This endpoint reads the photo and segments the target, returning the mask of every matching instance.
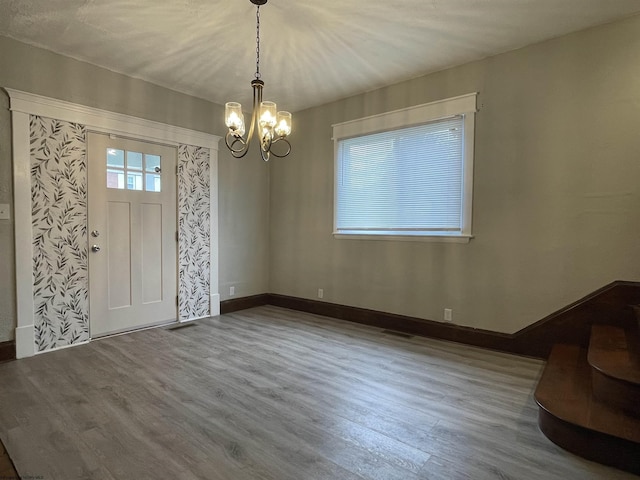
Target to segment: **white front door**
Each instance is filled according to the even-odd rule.
[[[177,319],[176,166],[176,148],[94,133],[88,134],[88,200],[90,308],[90,333],[93,338],[100,336],[168,322]]]

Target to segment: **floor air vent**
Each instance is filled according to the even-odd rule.
[[[197,323],[193,322],[189,322],[191,323],[183,323],[176,325],[171,326],[166,328],[166,330],[170,330],[170,331],[183,329],[186,328],[190,327],[197,326]]]
[[[382,333],[384,334],[391,335],[403,338],[409,339],[414,337],[414,335],[409,334],[401,332],[390,330],[383,330]]]

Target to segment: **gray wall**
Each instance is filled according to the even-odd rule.
[[[248,296],[268,292],[269,268],[268,256],[269,252],[269,174],[268,165],[261,160],[256,145],[252,143],[253,156],[250,152],[242,160],[230,157],[222,139],[220,145],[220,157],[226,159],[219,164],[220,181],[219,186],[219,204],[220,264],[219,287],[221,300]],[[236,287],[234,297],[230,295],[230,286]]]
[[[265,164],[257,159],[232,159],[221,145],[219,159],[220,291],[222,300],[229,298],[229,286],[235,286],[237,297],[269,292],[316,299],[317,288],[324,288],[326,301],[439,320],[445,307],[453,309],[454,323],[512,333],[615,279],[640,280],[640,134],[640,61],[640,16],[617,22],[295,114],[294,151],[289,157]],[[476,129],[474,239],[468,244],[338,240],[331,235],[333,208],[333,157],[331,124],[474,91],[480,92]],[[222,107],[211,103],[0,37],[0,87],[8,87],[215,134],[223,135]],[[13,221],[0,221],[0,342],[14,338],[15,312]],[[0,203],[12,203],[10,117],[7,94],[0,93]]]
[[[21,43],[4,37],[0,37],[0,87],[7,87],[160,122],[219,135],[225,132],[222,107],[200,99],[182,94]],[[236,294],[249,295],[268,291],[267,250],[264,240],[268,235],[268,172],[260,160],[250,161],[233,159],[222,145],[219,155],[219,224],[225,228],[220,233],[220,289],[224,300],[225,285],[236,284]],[[13,339],[16,323],[13,221],[0,220],[0,342]],[[13,205],[11,143],[11,128],[8,96],[0,89],[0,202]]]
[[[271,210],[270,292],[315,299],[319,288],[323,288],[326,301],[442,321],[444,307],[453,309],[453,323],[503,332],[514,332],[616,279],[640,281],[640,63],[640,16],[602,26],[295,114],[296,136],[292,156],[271,164]],[[468,244],[346,240],[332,237],[334,161],[331,124],[475,91],[479,92],[476,132],[473,231],[475,238]]]

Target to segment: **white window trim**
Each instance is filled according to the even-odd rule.
[[[407,241],[468,243],[473,236],[471,232],[472,224],[473,168],[475,137],[475,115],[477,111],[476,104],[478,92],[463,95],[353,120],[332,125],[334,146],[334,217],[333,236],[338,239],[392,240]],[[460,234],[422,233],[418,235],[402,235],[367,233],[369,234],[343,232],[339,232],[337,228],[338,180],[337,176],[338,142],[343,139],[423,124],[432,121],[452,117],[457,115],[462,115],[464,119],[464,152],[463,197],[462,228]]]

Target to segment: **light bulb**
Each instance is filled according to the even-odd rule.
[[[276,134],[281,137],[284,137],[290,134],[292,129],[291,120],[291,113],[286,111],[281,111],[277,113],[277,123],[275,129]]]
[[[276,104],[273,102],[265,101],[260,104],[259,118],[260,126],[264,128],[273,128],[276,124]]]
[[[232,133],[242,135],[244,134],[244,116],[241,108],[241,104],[236,102],[227,102],[225,106],[225,121],[226,125]]]

